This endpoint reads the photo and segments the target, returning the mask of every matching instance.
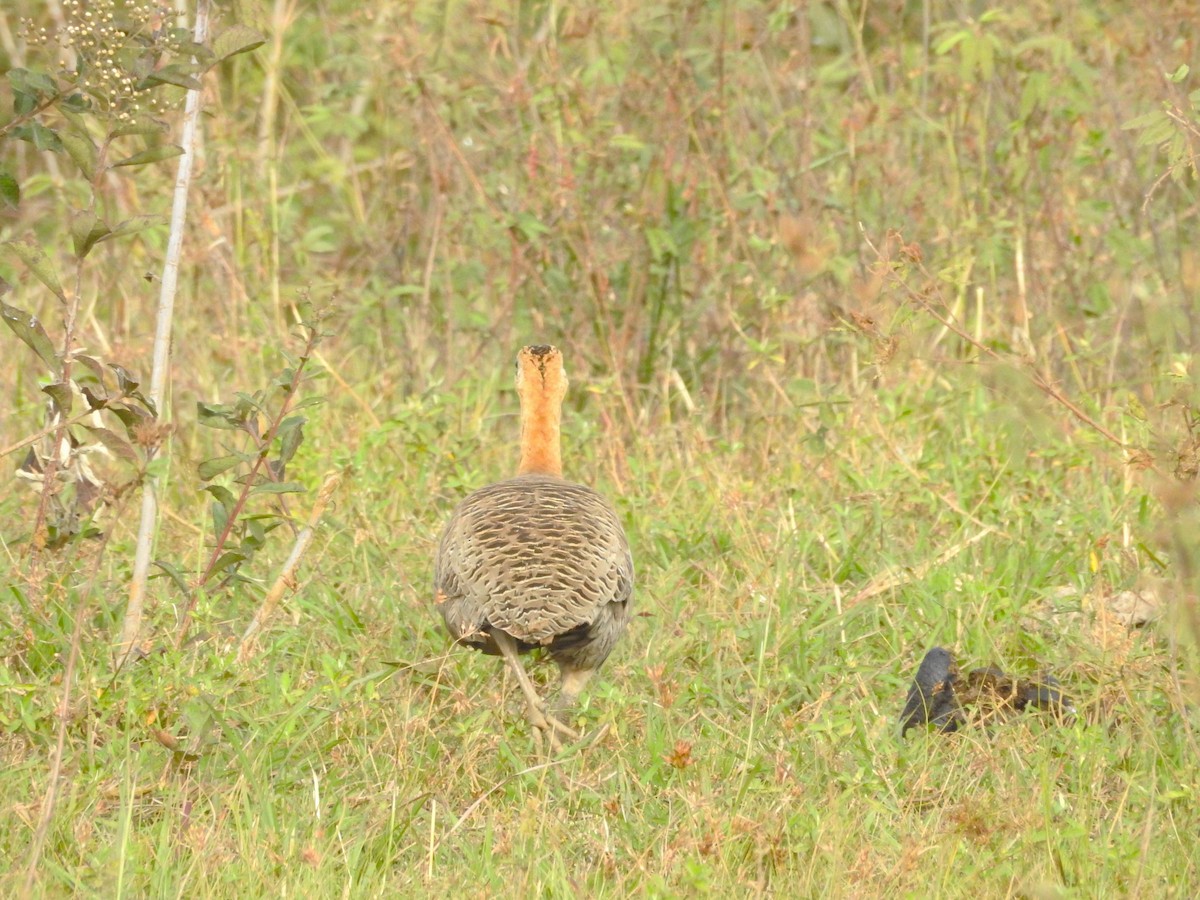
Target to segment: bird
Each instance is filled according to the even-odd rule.
[[[985,722],[1007,718],[1028,708],[1042,709],[1065,721],[1073,717],[1076,707],[1052,675],[1046,674],[1036,679],[1018,679],[993,666],[972,669],[962,676],[952,653],[941,647],[935,647],[927,652],[920,665],[900,717],[902,737],[912,728],[923,725],[931,726],[940,733],[954,732],[969,721],[967,709],[975,710],[970,718]]]
[[[590,487],[563,479],[561,448],[561,411],[568,384],[562,351],[552,345],[538,344],[523,347],[517,355],[516,386],[520,404],[520,456],[516,476],[476,489],[456,506],[442,530],[434,561],[434,602],[453,641],[492,655],[501,655],[512,669],[525,697],[529,720],[539,736],[545,735],[554,751],[562,748],[562,739],[579,740],[579,734],[559,718],[573,707],[583,688],[608,657],[627,628],[635,579],[633,561],[626,533],[612,504]],[[518,655],[543,648],[560,670],[559,692],[552,711],[538,694]]]
[[[940,731],[951,731],[956,730],[961,711],[954,690],[954,683],[958,676],[958,669],[952,654],[944,648],[934,647],[924,657],[907,696],[905,705],[901,714],[901,732],[904,737],[910,729],[921,724],[931,724]]]

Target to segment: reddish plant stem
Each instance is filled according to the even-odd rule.
[[[199,598],[199,592],[213,576],[217,562],[223,554],[241,514],[253,490],[257,478],[269,454],[270,448],[284,419],[289,412],[299,389],[304,371],[318,338],[317,330],[313,329],[310,333],[307,346],[294,371],[283,400],[268,428],[261,438],[257,438],[257,455],[232,509],[228,512],[225,523],[217,539],[203,572],[193,587],[183,611],[175,638],[175,647],[181,646],[190,627],[191,617]]]

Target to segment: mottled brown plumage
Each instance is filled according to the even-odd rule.
[[[521,461],[517,477],[482,487],[460,502],[443,530],[434,565],[435,602],[453,639],[486,652],[505,656],[517,676],[528,703],[530,720],[558,746],[557,733],[575,737],[574,732],[545,710],[516,654],[544,647],[562,671],[558,709],[569,708],[590,676],[602,665],[623,633],[629,618],[633,578],[632,560],[625,534],[612,506],[592,489],[561,478],[560,415],[567,382],[560,351],[540,344],[524,348],[518,356],[517,385],[521,403]]]

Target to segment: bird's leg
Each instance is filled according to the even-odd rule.
[[[520,661],[516,642],[511,636],[497,629],[492,631],[492,636],[499,649],[514,671],[526,699],[528,707],[528,718],[535,728],[546,733],[553,750],[560,750],[561,744],[557,732],[572,740],[578,740],[579,734],[545,711],[544,705],[533,684]]]
[[[575,668],[560,659],[558,661],[561,672],[561,680],[559,694],[552,707],[555,714],[564,713],[574,708],[579,695],[594,672],[591,668]]]

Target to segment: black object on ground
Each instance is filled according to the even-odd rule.
[[[900,717],[902,737],[913,727],[931,726],[941,733],[955,732],[969,721],[991,722],[1005,719],[1030,707],[1049,712],[1062,722],[1075,715],[1073,701],[1063,692],[1057,679],[1047,674],[1034,679],[1022,679],[1008,675],[995,666],[972,669],[962,676],[952,653],[939,646],[927,652],[919,668]]]

